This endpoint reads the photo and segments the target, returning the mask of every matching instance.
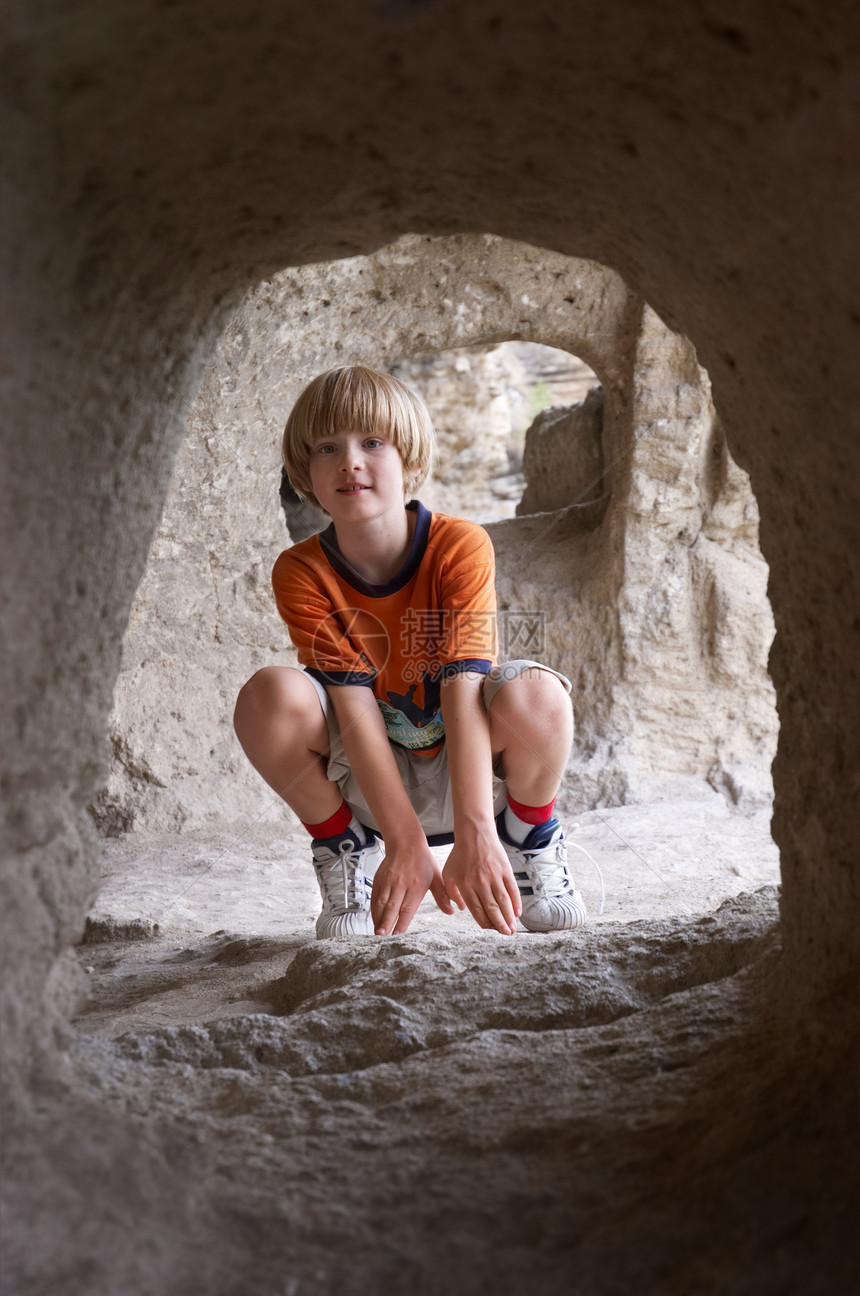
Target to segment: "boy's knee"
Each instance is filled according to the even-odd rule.
[[[493,706],[500,704],[505,708],[533,716],[571,710],[571,702],[568,692],[560,678],[551,671],[538,666],[530,666],[506,681],[498,690],[493,701]]]
[[[263,668],[252,676],[242,687],[237,696],[233,716],[233,728],[239,734],[247,722],[259,711],[262,693],[266,682],[260,678],[270,668]]]
[[[240,688],[234,711],[233,723],[237,733],[246,723],[251,723],[263,716],[268,717],[277,712],[292,709],[300,699],[299,687],[290,677],[295,676],[301,677],[301,673],[291,668],[271,666],[261,668]]]

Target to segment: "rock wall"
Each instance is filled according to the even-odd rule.
[[[516,511],[519,516],[591,505],[591,517],[597,513],[593,506],[601,500],[608,502],[609,493],[606,481],[603,448],[603,423],[604,405],[602,389],[597,385],[577,404],[559,409],[551,407],[539,414],[526,432],[523,460],[523,472],[527,485]]]
[[[758,510],[746,476],[731,459],[712,402],[709,382],[689,342],[668,330],[648,307],[624,356],[633,381],[606,394],[602,453],[607,465],[598,500],[490,526],[498,559],[500,599],[506,610],[532,606],[542,609],[547,658],[573,678],[579,732],[567,787],[573,809],[695,792],[695,780],[720,790],[730,802],[750,812],[768,803],[776,730],[773,693],[765,665],[774,629],[767,600],[767,571],[757,545]],[[569,484],[580,492],[588,486],[587,473]],[[569,602],[561,603],[559,590],[567,590]]]

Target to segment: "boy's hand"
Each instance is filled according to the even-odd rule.
[[[371,909],[376,935],[401,934],[407,930],[426,892],[430,889],[439,908],[448,915],[453,914],[454,910],[443,883],[441,870],[422,833],[414,838],[392,844],[386,840],[386,854],[375,875],[371,899]]]
[[[498,837],[494,823],[486,827],[460,834],[448,857],[442,874],[446,890],[461,910],[467,907],[481,929],[494,929],[503,934],[514,934],[517,929],[516,921],[522,911],[521,897],[506,853]]]

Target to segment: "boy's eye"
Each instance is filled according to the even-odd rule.
[[[364,442],[365,446],[371,449],[379,447],[383,445],[383,441],[378,438],[368,438]]]

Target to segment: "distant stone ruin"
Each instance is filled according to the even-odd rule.
[[[526,432],[522,466],[526,487],[516,510],[518,517],[538,512],[571,511],[590,529],[599,524],[609,499],[603,450],[604,401],[602,388],[595,386],[575,405],[558,408],[549,408],[539,413]]]

